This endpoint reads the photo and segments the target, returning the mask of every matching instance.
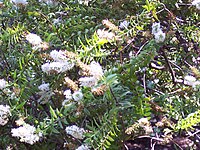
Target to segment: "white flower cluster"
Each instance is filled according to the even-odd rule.
[[[79,79],[80,85],[81,86],[92,87],[96,85],[99,79],[101,79],[103,75],[103,70],[99,63],[98,63],[94,61],[92,63],[91,61],[90,68],[90,74],[93,76],[89,77],[83,77]]]
[[[194,4],[199,11],[200,9],[200,0],[194,0],[192,3],[193,6]]]
[[[80,146],[75,150],[90,150],[88,146],[86,145],[82,145]]]
[[[119,28],[122,29],[127,29],[129,25],[130,22],[129,22],[125,20],[126,21],[120,22]]]
[[[143,127],[144,127],[150,124],[147,118],[142,118],[138,120],[139,125]]]
[[[193,76],[188,75],[184,77],[184,84],[194,87],[198,86],[199,84],[200,86],[200,81],[196,80],[197,79]]]
[[[4,106],[5,105],[0,105],[0,125],[4,126],[9,120],[8,117],[9,116],[11,115],[10,108],[8,105]]]
[[[79,79],[80,85],[80,86],[91,87],[95,86],[97,83],[97,79],[96,81],[95,77],[82,77]]]
[[[65,106],[67,102],[68,102],[73,99],[73,100],[78,102],[83,99],[83,93],[80,91],[75,91],[72,95],[71,90],[65,90],[63,94],[65,95],[65,99],[62,103],[63,106]]]
[[[25,5],[28,4],[27,0],[11,0],[13,3],[18,5],[19,4]]]
[[[0,79],[0,88],[1,90],[5,88],[7,86],[7,82],[3,79]]]
[[[71,90],[65,90],[64,93],[65,97],[67,100],[71,100],[72,99],[72,95]]]
[[[48,43],[42,41],[42,39],[37,35],[32,33],[28,33],[25,37],[28,42],[33,46],[32,49],[40,51],[41,49],[45,49],[44,50],[48,48]]]
[[[55,60],[53,61],[60,62],[64,62],[68,60],[67,56],[66,56],[65,52],[60,50],[61,51],[54,50],[50,52],[50,56]]]
[[[98,63],[94,61],[92,61],[90,65],[90,73],[94,78],[99,79],[103,76],[103,70],[99,63]]]
[[[12,129],[11,132],[13,137],[17,137],[20,138],[20,141],[23,142],[27,143],[32,145],[38,141],[39,141],[40,137],[41,137],[41,133],[39,134],[34,133],[36,132],[36,128],[35,127],[25,123],[26,124],[22,124],[24,125],[17,128]]]
[[[153,131],[152,127],[150,123],[147,118],[142,118],[138,120],[139,126],[142,127],[146,134],[151,134]]]
[[[38,89],[41,91],[37,93],[41,96],[38,100],[39,103],[44,104],[48,102],[48,101],[54,93],[53,94],[52,90],[50,90],[49,83],[45,83],[41,84],[39,87],[38,85]]]
[[[153,23],[152,28],[152,34],[154,34],[155,39],[156,43],[160,43],[164,42],[166,34],[165,36],[165,33],[161,30],[160,25],[160,23]]]
[[[39,2],[43,2],[49,5],[50,5],[54,4],[54,0],[39,0]]]
[[[45,83],[41,84],[39,87],[38,85],[38,89],[44,92],[49,91],[50,90],[49,85],[49,83]]]
[[[32,33],[28,33],[25,38],[26,38],[27,41],[34,46],[40,45],[42,43],[42,39],[37,35]]]
[[[53,58],[54,62],[46,63],[41,66],[43,72],[49,73],[54,71],[58,73],[64,72],[73,68],[74,67],[74,63],[69,60],[65,54],[66,53],[60,50],[60,51],[53,50],[50,54],[51,57]]]
[[[79,5],[80,4],[83,4],[87,6],[88,6],[88,3],[92,0],[78,0]]]
[[[77,127],[79,126],[73,125],[71,126],[66,127],[65,132],[66,130],[66,133],[74,137],[75,138],[79,139],[83,139],[84,137],[84,135],[83,135],[85,132],[86,131],[82,128]]]
[[[101,39],[108,39],[106,40],[111,41],[115,39],[115,34],[113,32],[109,32],[103,29],[98,29],[97,32],[98,37]]]

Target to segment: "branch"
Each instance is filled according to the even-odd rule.
[[[171,65],[166,55],[165,51],[161,49],[161,50],[163,54],[163,56],[169,69],[169,72],[171,73],[172,79],[172,81],[175,85],[177,82],[175,75],[175,74]]]

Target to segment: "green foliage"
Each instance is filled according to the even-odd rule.
[[[188,130],[193,128],[193,126],[198,125],[200,122],[200,110],[195,111],[194,113],[190,113],[186,118],[179,120],[175,129],[178,130]]]
[[[192,129],[199,125],[200,119],[199,60],[199,48],[200,38],[199,23],[200,19],[198,9],[189,1],[179,2],[175,1],[143,0],[94,0],[80,4],[79,0],[47,1],[29,0],[26,5],[13,3],[9,0],[4,0],[0,5],[0,79],[7,81],[6,86],[0,85],[0,105],[10,105],[11,114],[8,118],[8,123],[0,128],[0,149],[5,149],[9,146],[14,149],[76,149],[81,145],[85,144],[92,149],[98,150],[111,149],[125,149],[126,140],[134,140],[124,132],[127,128],[139,124],[135,122],[142,118],[146,118],[156,124],[153,117],[164,116],[174,121],[175,127],[171,134],[175,135],[180,130],[193,131]],[[11,129],[20,127],[17,122],[21,119],[26,123],[36,127],[36,134],[42,133],[42,137],[33,145],[29,145],[12,136]],[[84,139],[78,139],[72,135],[66,134],[65,127],[75,125],[84,129]],[[152,24],[159,21],[163,34],[166,36],[164,42],[158,43],[152,32]],[[74,62],[74,68],[61,72],[55,70],[60,67],[58,61],[65,62],[64,68],[66,64],[65,59]],[[42,41],[39,45],[29,42],[26,37],[30,32],[40,36]],[[159,130],[159,134],[152,133],[151,138],[165,138],[157,125],[155,130]],[[52,70],[46,73],[43,64],[55,63]],[[88,85],[95,79],[94,84],[87,86],[81,86],[81,79],[89,80]],[[52,57],[52,50],[63,51],[62,55]],[[82,93],[81,100],[77,100],[74,94],[78,91]],[[187,75],[195,77],[190,82],[185,79]],[[43,83],[48,83],[48,88],[38,88]],[[70,90],[72,94],[66,95],[66,90]],[[104,71],[101,74],[101,66]],[[136,132],[140,133],[139,127]],[[0,109],[0,118],[2,113]]]
[[[89,130],[88,134],[87,132],[86,134],[86,138],[85,142],[89,144],[93,149],[97,149],[101,150],[105,149],[109,149],[112,144],[118,142],[115,140],[118,136],[118,134],[119,130],[117,126],[117,114],[116,110],[110,110],[110,112],[106,113],[101,117],[97,119],[99,120],[95,119],[93,120],[91,125],[87,125],[87,127]],[[116,146],[115,148],[117,148]]]

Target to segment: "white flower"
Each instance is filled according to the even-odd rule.
[[[75,91],[72,96],[74,100],[75,101],[79,101],[83,99],[83,95],[81,91]]]
[[[78,0],[79,5],[80,4],[83,4],[87,6],[88,6],[89,1],[92,1],[90,0]]]
[[[42,40],[38,35],[31,33],[30,33],[26,35],[26,40],[30,43],[35,46],[38,45],[42,44]]]
[[[82,128],[77,127],[79,126],[73,125],[71,126],[66,127],[65,132],[66,130],[66,133],[74,137],[75,138],[79,139],[83,139],[84,137],[84,135],[83,135],[85,132],[86,131]]]
[[[25,0],[10,0],[14,3],[17,4],[21,4],[26,5],[28,2]]]
[[[38,85],[38,89],[41,90],[37,93],[41,96],[40,97],[38,100],[39,103],[44,104],[48,102],[51,97],[54,93],[52,91],[49,86],[49,83],[45,83],[41,84],[39,87]]]
[[[38,134],[35,133],[36,129],[35,127],[25,123],[26,124],[22,124],[24,125],[17,128],[12,129],[11,132],[13,137],[17,137],[20,138],[20,141],[23,142],[27,143],[32,145],[38,141],[39,141],[39,139],[41,135],[41,134],[42,133]]]
[[[80,146],[75,150],[90,150],[88,146],[86,145],[82,145]]]
[[[0,89],[4,89],[7,85],[7,83],[4,79],[0,79]]]
[[[4,126],[9,120],[8,117],[9,116],[11,115],[10,108],[8,105],[4,106],[5,105],[0,105],[0,125]]]
[[[54,4],[54,0],[39,0],[39,2],[43,2],[49,5],[50,5]]]
[[[24,117],[20,117],[19,119],[15,121],[15,122],[17,126],[21,126],[21,125],[25,124],[24,118],[25,119]]]
[[[71,100],[72,99],[72,95],[71,90],[65,90],[63,94],[66,96],[64,97],[68,100]]]
[[[62,102],[62,106],[66,106],[68,102],[72,99],[72,95],[71,90],[65,90],[63,94],[64,94],[66,99]]]
[[[41,66],[43,72],[50,73],[52,71],[56,71],[57,73],[64,72],[73,68],[74,67],[74,63],[67,61],[63,62],[56,62],[46,63]]]
[[[129,22],[125,20],[126,21],[120,22],[119,28],[122,29],[127,29],[127,28],[129,24]]]
[[[95,86],[97,83],[97,81],[95,77],[81,77],[83,78],[79,78],[80,86],[91,87]]]
[[[192,5],[195,5],[197,9],[199,9],[200,11],[200,0],[194,0],[192,3]]]
[[[48,73],[50,70],[50,64],[48,63],[46,63],[41,66],[42,71]]]
[[[193,87],[195,88],[197,88],[195,87],[200,85],[200,81],[196,81],[195,83],[194,81]]]
[[[55,60],[53,61],[62,62],[68,60],[67,56],[66,56],[65,52],[61,51],[53,50],[52,52],[51,50],[50,56]]]
[[[45,84],[40,84],[42,85],[38,86],[38,89],[44,92],[49,91],[50,90],[49,85],[49,83],[43,83]]]
[[[160,23],[153,23],[152,28],[152,34],[154,34],[156,43],[159,43],[164,42],[166,34],[165,36],[165,33],[161,30],[160,25]]]
[[[160,23],[155,23],[157,22],[153,23],[152,28],[152,34],[156,34],[157,33],[161,30],[160,25]]]
[[[59,18],[55,19],[52,20],[52,21],[54,25],[60,25],[62,20]]]
[[[155,34],[155,39],[156,43],[159,43],[164,42],[165,38],[165,33],[160,30],[160,31]]]
[[[108,39],[106,40],[111,41],[115,39],[115,34],[113,32],[109,32],[104,30],[98,29],[97,32],[98,37],[101,39]]]
[[[94,61],[92,61],[90,65],[90,74],[93,76],[98,80],[103,76],[103,70],[99,63],[98,63]]]
[[[196,86],[200,85],[200,81],[196,80],[197,79],[193,76],[190,76],[188,75],[184,77],[184,84],[191,86],[195,88],[196,88]]]
[[[150,123],[147,118],[142,118],[138,120],[138,122],[141,127],[148,126],[150,125]]]
[[[195,82],[196,80],[197,79],[193,76],[187,75],[187,77],[186,75],[184,79],[187,81],[191,82]]]

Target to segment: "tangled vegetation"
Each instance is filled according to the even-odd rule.
[[[200,149],[200,66],[200,0],[181,0],[177,1],[159,0],[25,0],[2,0],[0,4],[0,126],[0,149],[25,150],[51,150],[55,149],[78,150],[103,150],[107,149],[114,150],[131,150],[138,149],[157,150],[166,149],[170,150],[185,149],[196,150]]]

